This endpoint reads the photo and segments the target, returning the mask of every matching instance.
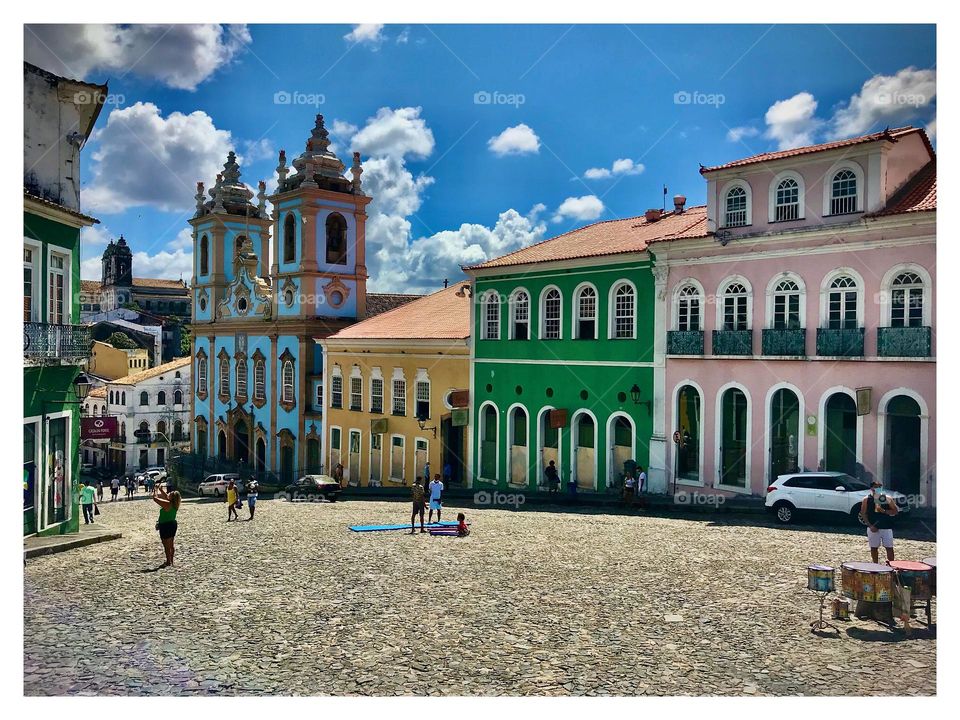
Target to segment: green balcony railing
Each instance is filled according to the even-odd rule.
[[[752,355],[752,345],[753,335],[752,330],[714,330],[712,338],[712,351],[713,355],[735,356],[747,356]]]
[[[862,357],[864,353],[864,328],[817,328],[817,355],[822,356],[845,357]]]
[[[703,331],[698,331],[689,330],[685,331],[668,331],[667,338],[667,354],[674,355],[703,355],[704,351],[704,335]]]
[[[24,360],[29,363],[61,362],[65,363],[78,362],[88,358],[92,341],[90,326],[54,324],[31,322],[24,322]]]
[[[762,354],[769,356],[804,356],[806,335],[804,328],[784,328],[782,329],[762,329]]]
[[[877,341],[877,355],[881,357],[930,357],[932,332],[931,327],[879,327]]]

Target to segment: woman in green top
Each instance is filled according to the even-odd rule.
[[[155,486],[153,497],[154,501],[161,507],[157,527],[164,550],[165,556],[165,564],[161,567],[168,567],[173,565],[174,557],[174,541],[177,530],[176,516],[181,502],[181,494],[176,491],[173,483],[168,481],[164,487],[159,484]]]

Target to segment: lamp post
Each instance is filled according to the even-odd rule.
[[[426,422],[428,418],[424,416],[418,416],[417,419],[418,426],[421,431],[432,431],[434,439],[438,438],[437,437],[437,426],[430,427],[426,427]]]
[[[651,400],[641,400],[642,394],[641,388],[634,382],[629,392],[631,399],[635,405],[646,405],[648,413],[650,415],[652,404]]]

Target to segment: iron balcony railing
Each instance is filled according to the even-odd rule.
[[[64,361],[69,362],[76,362],[84,360],[88,357],[92,341],[90,326],[67,325],[31,322],[24,322],[24,357],[26,361],[39,363]]]
[[[804,328],[784,328],[780,329],[762,329],[762,354],[766,356],[804,356],[806,335]]]
[[[753,334],[751,330],[714,330],[712,338],[712,351],[713,355],[731,356],[747,356],[752,355],[752,346]]]
[[[676,355],[703,355],[704,351],[704,335],[703,331],[688,330],[680,330],[676,331],[668,331],[667,338],[667,354]]]
[[[862,357],[864,353],[864,328],[818,328],[816,343],[818,356],[843,357]]]
[[[932,331],[930,327],[879,327],[877,341],[877,354],[881,357],[914,357],[923,358],[931,356],[931,345]]]

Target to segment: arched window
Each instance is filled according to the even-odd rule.
[[[183,425],[181,420],[175,420],[173,427],[173,438],[176,442],[183,439],[183,430],[182,425]]]
[[[528,293],[524,290],[518,290],[513,294],[512,303],[512,324],[511,339],[521,340],[525,340],[529,339],[529,320],[530,302]]]
[[[483,321],[481,329],[481,339],[496,340],[500,338],[500,315],[499,298],[496,291],[491,290],[484,294],[482,303],[483,317]]]
[[[197,392],[204,395],[207,391],[207,359],[200,357],[197,362]]]
[[[226,357],[220,358],[219,367],[219,388],[218,388],[220,396],[227,397],[229,396],[229,361]]]
[[[158,392],[157,399],[157,405],[162,406],[166,405],[166,393],[162,390]]]
[[[836,277],[831,283],[828,295],[827,320],[827,327],[833,329],[854,329],[859,326],[858,318],[859,289],[855,279],[848,275],[843,274]]]
[[[126,404],[125,396],[125,392],[124,390],[121,394],[120,404],[125,406]]]
[[[740,331],[749,329],[748,294],[746,287],[741,282],[732,282],[727,285],[722,294],[721,317],[722,331]]]
[[[157,429],[156,431],[158,435],[162,436],[166,435],[166,423],[163,419],[157,422]]]
[[[326,262],[330,264],[344,265],[347,261],[347,223],[343,216],[338,213],[330,213],[326,220]]]
[[[149,399],[148,392],[142,390],[139,401],[140,406],[147,406],[149,403]]]
[[[779,182],[776,187],[774,209],[774,222],[797,220],[800,216],[800,186],[796,179],[788,177]]]
[[[891,327],[923,327],[924,297],[924,281],[918,274],[911,272],[902,272],[893,280],[891,292]]]
[[[109,394],[109,403],[114,405],[115,401],[114,391],[111,390]]]
[[[247,395],[247,363],[245,359],[242,358],[237,361],[236,372],[236,394],[238,398],[246,399]]]
[[[799,329],[801,325],[801,292],[797,283],[791,279],[786,279],[779,282],[774,289],[773,301],[772,329]]]
[[[636,307],[634,288],[624,281],[614,287],[611,320],[610,337],[617,339],[635,338],[635,331]]]
[[[287,361],[283,362],[282,373],[282,398],[283,402],[292,403],[294,400],[294,369],[292,361]]]
[[[701,315],[701,297],[698,288],[690,283],[681,287],[677,297],[677,322],[676,326],[678,331],[698,331],[702,330]]]
[[[174,393],[174,405],[181,405],[183,401],[183,395],[182,391],[178,389]]]
[[[499,443],[498,412],[496,407],[491,403],[487,403],[480,410],[479,445],[479,477],[486,480],[498,480],[498,457]]]
[[[145,420],[139,424],[137,434],[142,442],[148,441],[150,432],[149,429],[149,425]]]
[[[294,213],[288,213],[284,221],[283,244],[283,263],[291,263],[295,262],[296,256],[296,219]]]
[[[561,339],[562,307],[562,299],[559,289],[552,287],[547,289],[542,293],[541,310],[541,330],[540,335],[541,339]]]
[[[201,275],[207,275],[209,271],[209,244],[208,237],[205,233],[200,239],[199,260],[199,266],[200,264],[199,273]]]
[[[181,373],[178,369],[178,371],[175,371],[175,377],[176,379],[180,379],[181,377]]]
[[[745,189],[741,186],[735,186],[727,192],[725,200],[725,214],[724,227],[738,227],[748,225],[747,214],[747,194]]]
[[[265,364],[263,360],[258,360],[255,362],[254,377],[254,400],[265,400]]]
[[[597,335],[597,292],[592,286],[586,285],[579,289],[575,296],[576,319],[575,326],[575,338],[580,339],[595,339]]]
[[[842,169],[833,176],[831,187],[830,215],[849,213],[858,212],[857,201],[858,194],[856,173],[849,169]]]

